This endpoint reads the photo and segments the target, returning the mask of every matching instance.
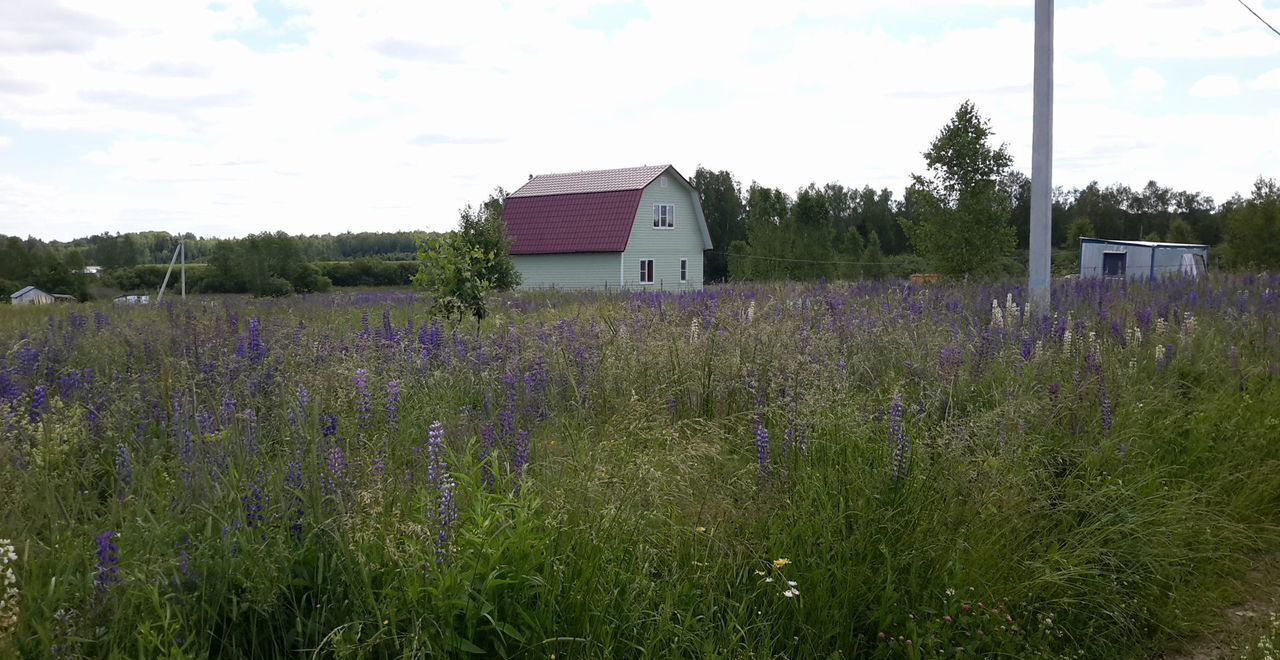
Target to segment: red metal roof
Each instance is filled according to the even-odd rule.
[[[642,187],[630,190],[508,197],[504,207],[503,218],[513,254],[581,253],[586,252],[623,252],[626,248],[643,191]]]

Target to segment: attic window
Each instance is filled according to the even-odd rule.
[[[659,185],[661,188],[665,188],[668,186],[668,182],[667,178],[664,176],[659,178]]]
[[[674,228],[674,205],[670,204],[653,204],[653,210],[654,214],[653,219],[653,228],[666,229]]]

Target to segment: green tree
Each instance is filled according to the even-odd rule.
[[[468,314],[475,318],[477,335],[481,322],[487,315],[487,295],[494,288],[493,267],[495,256],[493,252],[485,252],[468,243],[460,233],[454,233],[443,237],[428,240],[420,246],[419,253],[420,270],[414,277],[414,283],[430,292],[433,298],[432,312],[450,320],[460,322]]]
[[[487,282],[490,289],[496,291],[510,291],[520,284],[521,276],[510,254],[510,243],[506,236],[502,213],[506,195],[502,188],[497,188],[493,194],[476,209],[469,205],[460,211],[460,225],[456,239],[461,241],[467,252],[475,251],[488,256],[488,260],[479,276]]]
[[[1007,221],[1012,200],[999,183],[1012,162],[1005,146],[990,147],[992,132],[987,121],[979,115],[973,103],[965,100],[924,154],[929,171],[927,176],[914,175],[907,194],[915,210],[914,219],[903,219],[903,228],[917,249],[939,272],[949,275],[990,273],[1014,248],[1015,236]]]
[[[1072,222],[1068,230],[1067,241],[1066,248],[1075,250],[1079,248],[1079,239],[1083,237],[1096,237],[1097,235],[1094,227],[1088,218],[1078,218]]]
[[[725,252],[736,241],[745,240],[747,236],[745,216],[745,206],[740,185],[728,170],[716,172],[699,166],[690,184],[698,191],[714,250],[704,258],[704,277],[706,282],[722,281],[730,276],[729,256]]]
[[[870,279],[882,279],[886,273],[886,264],[879,237],[877,232],[873,230],[868,239],[866,248],[863,253],[861,270],[864,276]]]
[[[1225,220],[1227,240],[1232,261],[1238,266],[1254,268],[1280,268],[1280,187],[1276,180],[1259,177],[1248,200],[1236,199],[1228,203]]]
[[[1195,243],[1197,239],[1194,231],[1190,224],[1181,218],[1176,218],[1170,223],[1166,241],[1176,243]]]
[[[864,250],[863,239],[856,228],[850,227],[838,241],[838,252],[839,260],[844,263],[839,264],[838,272],[840,277],[846,279],[856,279],[860,276],[862,269],[859,262],[863,260]]]

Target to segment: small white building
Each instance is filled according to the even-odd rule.
[[[1208,245],[1159,242],[1115,240],[1080,237],[1080,278],[1099,278],[1158,279],[1175,276],[1198,278],[1207,272]]]
[[[140,295],[131,295],[122,295],[115,298],[113,302],[117,304],[149,304],[150,300],[149,295],[144,294]]]
[[[54,296],[40,290],[33,286],[27,286],[10,295],[10,303],[15,305],[20,304],[50,304],[56,301]]]

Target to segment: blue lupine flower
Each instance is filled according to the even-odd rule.
[[[399,426],[400,406],[400,397],[401,381],[397,379],[388,382],[387,389],[385,408],[387,422],[390,427],[397,430]]]
[[[756,419],[755,442],[756,446],[759,475],[762,482],[767,482],[771,476],[771,462],[770,435],[764,424],[763,415],[757,412]]]
[[[38,423],[44,410],[47,406],[47,390],[45,385],[36,385],[33,392],[32,401],[29,413],[29,418],[32,423]]]
[[[95,589],[100,594],[105,594],[111,586],[119,582],[119,548],[113,539],[117,536],[115,532],[108,530],[96,538],[97,543]]]
[[[321,415],[322,427],[322,437],[327,438],[335,436],[337,432],[338,422],[337,415],[326,413]]]

